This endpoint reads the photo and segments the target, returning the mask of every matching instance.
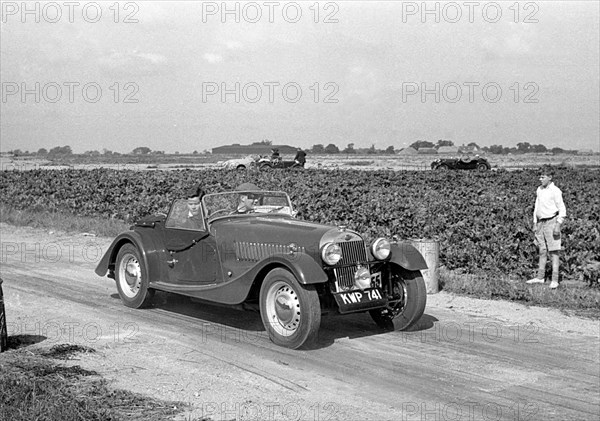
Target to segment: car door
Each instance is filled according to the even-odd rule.
[[[217,283],[219,270],[216,241],[214,237],[210,235],[201,211],[197,218],[191,217],[185,200],[175,200],[172,206],[165,224],[164,235],[164,243],[169,255],[168,263],[169,283],[185,286],[196,286],[208,285]]]

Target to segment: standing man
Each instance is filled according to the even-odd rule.
[[[545,271],[547,259],[547,254],[551,255],[552,265],[552,280],[550,284],[550,288],[554,289],[558,287],[559,265],[559,252],[561,249],[561,226],[566,216],[566,209],[564,204],[561,190],[552,183],[553,172],[551,168],[543,168],[539,178],[541,185],[538,187],[533,216],[533,226],[535,234],[535,240],[539,248],[539,264],[537,273],[535,278],[528,280],[526,284],[545,283]]]
[[[306,158],[306,152],[299,148],[294,159],[295,162],[293,166],[299,166],[304,167],[306,161],[305,156]]]

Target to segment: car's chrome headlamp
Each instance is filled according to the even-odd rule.
[[[371,245],[371,251],[376,260],[385,260],[389,257],[391,250],[391,244],[389,240],[385,238],[377,238]]]
[[[321,250],[321,256],[324,262],[329,265],[335,265],[341,260],[342,256],[342,252],[341,248],[339,244],[330,242],[324,245]]]

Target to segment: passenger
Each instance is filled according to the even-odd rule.
[[[205,193],[198,184],[197,185],[187,190],[186,194],[188,210],[188,214],[187,219],[183,224],[182,228],[196,229],[203,228],[204,224],[202,220],[201,205],[201,200]]]

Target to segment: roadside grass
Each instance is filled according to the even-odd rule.
[[[15,209],[5,204],[0,204],[0,222],[6,223],[17,226],[27,226],[37,228],[52,229],[69,233],[90,233],[97,236],[114,237],[120,233],[128,229],[130,225],[121,220],[115,219],[103,219],[91,217],[85,217],[56,212],[45,212],[22,210]]]
[[[58,420],[71,421],[120,420],[161,421],[171,419],[185,410],[187,405],[181,402],[161,401],[127,391],[110,388],[105,380],[93,371],[86,370],[77,365],[67,366],[55,363],[52,359],[70,359],[75,352],[93,352],[93,349],[76,349],[69,345],[61,345],[45,351],[38,350],[30,351],[25,348],[10,350],[0,355],[0,420],[23,421],[37,420],[42,421]]]
[[[440,267],[440,274],[439,283],[442,290],[460,295],[472,296],[476,298],[491,299],[500,299],[518,302],[528,305],[557,308],[570,315],[576,315],[596,319],[600,319],[600,290],[588,286],[581,282],[567,281],[562,281],[557,289],[549,289],[549,283],[529,285],[523,280],[516,280],[509,277],[498,277],[484,276],[462,273],[458,271],[450,271]]]

